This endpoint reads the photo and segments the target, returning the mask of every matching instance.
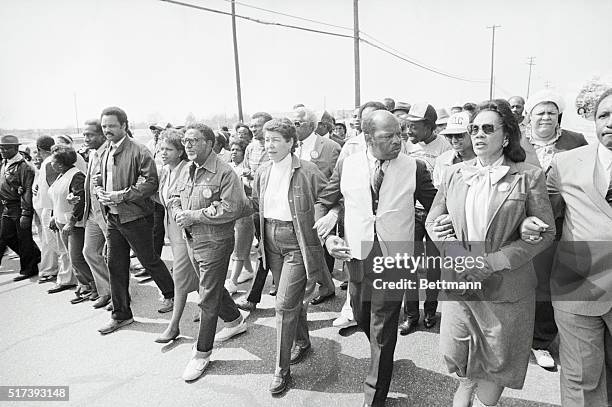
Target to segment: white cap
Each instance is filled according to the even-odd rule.
[[[534,107],[541,103],[548,102],[554,103],[558,107],[559,113],[563,113],[565,108],[565,104],[562,96],[552,90],[548,89],[543,89],[530,96],[525,105],[525,111],[530,115]]]
[[[470,114],[467,112],[460,112],[454,114],[450,116],[448,120],[446,129],[440,132],[441,135],[452,134],[458,134],[467,133],[467,127],[470,121]]]

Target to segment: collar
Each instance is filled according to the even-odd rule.
[[[18,152],[17,154],[10,159],[7,159],[6,162],[7,167],[13,164],[22,160],[23,160],[23,156]]]
[[[198,169],[203,168],[212,173],[216,173],[217,165],[217,157],[215,153],[211,151],[211,152],[205,161],[202,165],[197,164],[194,160],[192,163],[194,169]]]
[[[599,144],[597,148],[598,150],[597,154],[599,162],[608,173],[612,170],[612,150],[609,149],[605,147],[600,143]]]
[[[316,133],[313,132],[307,137],[303,140],[301,141],[302,145],[310,145],[314,146],[314,145],[316,141],[317,137]]]
[[[117,148],[124,142],[127,137],[127,135],[122,138],[122,139],[115,143],[113,142],[111,142],[111,148]]]
[[[276,162],[272,162],[272,168],[282,172],[287,171],[292,167],[292,154],[290,153],[279,162],[277,164]]]
[[[531,144],[538,147],[545,147],[553,145],[558,141],[561,136],[561,133],[560,128],[555,137],[547,141],[539,140],[534,137],[533,136],[533,132],[529,133],[527,136],[528,139]]]

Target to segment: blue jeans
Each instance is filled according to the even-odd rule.
[[[165,264],[153,249],[153,221],[151,216],[124,223],[120,223],[118,215],[108,213],[108,220],[107,242],[108,248],[108,263],[113,309],[112,318],[116,320],[125,320],[133,317],[130,306],[129,285],[130,248],[133,250],[141,264],[148,271],[165,298],[174,298],[174,284],[171,276]]]
[[[299,346],[306,347],[310,345],[307,322],[307,309],[303,302],[307,280],[305,265],[292,222],[288,222],[266,219],[265,223],[264,244],[266,260],[277,284],[277,290],[275,306],[276,311],[277,345],[276,371],[285,373],[289,368],[291,349],[294,342]]]

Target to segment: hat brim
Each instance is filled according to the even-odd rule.
[[[439,133],[440,135],[459,134],[467,134],[467,129],[449,129],[447,128]]]
[[[447,124],[448,122],[448,118],[442,118],[444,119],[439,119],[434,123],[437,125]]]
[[[411,115],[409,114],[406,118],[406,120],[416,122],[421,121],[425,121],[428,120],[422,117]]]
[[[15,146],[22,145],[22,143],[18,142],[16,143],[0,143],[0,146]]]

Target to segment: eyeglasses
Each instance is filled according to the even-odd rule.
[[[472,135],[473,136],[478,134],[481,128],[483,132],[483,133],[487,135],[491,135],[492,134],[502,126],[496,126],[492,124],[483,124],[479,126],[480,125],[473,124],[469,124],[467,127],[468,134]]]
[[[185,138],[181,139],[182,146],[192,146],[196,144],[201,139],[193,138]]]
[[[462,133],[458,134],[447,134],[443,135],[448,139],[446,140],[450,141],[454,138],[460,141],[464,139],[465,133]]]
[[[306,122],[300,121],[294,121],[294,126],[297,128],[301,127],[302,124]]]

